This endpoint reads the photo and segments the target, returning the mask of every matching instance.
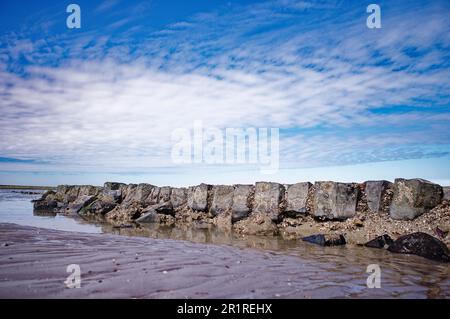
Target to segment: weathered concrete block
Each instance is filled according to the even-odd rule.
[[[161,187],[158,196],[158,203],[166,202],[170,201],[171,189],[171,187],[167,186],[163,186],[165,187]]]
[[[161,189],[160,187],[156,186],[152,188],[152,190],[148,196],[145,201],[146,204],[153,205],[158,203],[160,198],[159,196]]]
[[[79,191],[79,187],[77,186],[64,185],[61,185],[57,186],[56,192],[58,200],[66,204],[67,204],[74,201],[78,196]]]
[[[233,198],[234,188],[233,186],[223,185],[214,185],[213,188],[213,197],[211,206],[210,210],[213,215],[217,215],[230,210],[232,206],[233,202]]]
[[[394,187],[394,191],[392,203],[390,207],[390,216],[394,219],[407,220],[411,220],[418,216],[419,216],[428,211],[437,205],[442,201],[443,194],[443,190],[440,185],[421,179],[402,179],[400,178],[395,180]]]
[[[118,203],[122,201],[122,189],[126,187],[128,185],[121,183],[109,182],[105,182],[103,188],[99,196],[103,202],[111,202]]]
[[[433,260],[449,263],[450,261],[450,251],[446,244],[438,239],[428,234],[421,232],[416,232],[411,234],[405,235],[400,237],[389,246],[388,250],[391,252],[396,253],[413,254]]]
[[[255,187],[254,206],[253,211],[257,213],[262,213],[266,214],[274,221],[278,221],[280,210],[279,205],[284,195],[285,190],[283,185],[278,183],[264,182],[256,182]]]
[[[172,191],[170,196],[170,200],[174,208],[177,208],[185,204],[187,200],[187,189],[185,188],[172,188]]]
[[[211,186],[203,183],[197,186],[190,187],[188,193],[188,207],[189,207],[194,210],[201,211],[206,211],[208,202],[207,200],[208,198],[208,188]]]
[[[315,182],[314,207],[313,216],[324,219],[346,219],[354,216],[356,212],[356,205],[358,194],[358,189],[357,185],[350,183],[339,183],[328,181],[323,182]]]
[[[138,184],[134,191],[134,195],[132,197],[132,201],[140,203],[144,203],[152,191],[155,186],[150,184],[142,183],[140,184]]]
[[[367,204],[369,209],[371,213],[379,213],[382,207],[382,195],[392,184],[391,182],[383,180],[378,181],[365,181],[365,191],[367,200]]]
[[[447,187],[443,187],[443,200],[450,201],[450,186],[445,186]]]
[[[120,189],[127,186],[127,185],[123,183],[115,182],[105,182],[103,187],[104,189],[113,190],[122,190]]]
[[[96,200],[96,196],[84,195],[79,196],[74,202],[70,203],[67,208],[67,213],[73,214],[77,213],[82,209],[86,207],[92,203]]]
[[[232,221],[235,222],[248,216],[251,211],[251,205],[249,200],[254,191],[254,185],[244,185],[238,184],[234,186],[233,198],[232,209]]]
[[[79,185],[81,186],[76,186],[78,189],[78,195],[76,196],[81,196],[85,195],[92,196],[98,195],[101,190],[101,187],[98,187],[90,185]]]
[[[311,183],[307,182],[301,182],[303,183],[298,183],[287,186],[286,191],[286,212],[291,213],[300,213],[304,214],[308,212],[307,201],[308,193],[312,185]]]
[[[138,185],[136,184],[129,184],[121,188],[122,196],[122,197],[124,201],[129,201],[133,200],[134,192]]]

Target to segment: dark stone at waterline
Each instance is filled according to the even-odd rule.
[[[49,200],[45,199],[43,200],[39,200],[33,201],[33,207],[35,211],[52,211],[57,208],[58,203],[54,200]]]
[[[392,239],[389,235],[385,234],[386,235],[379,236],[374,239],[371,240],[365,244],[364,245],[364,246],[372,248],[386,248],[391,245],[394,241]]]
[[[379,213],[382,208],[383,195],[389,187],[392,187],[392,183],[384,180],[378,181],[365,181],[365,190],[367,202],[368,207],[370,212],[375,213]]]
[[[345,237],[342,235],[336,235],[320,234],[316,234],[318,235],[313,235],[301,238],[303,239],[301,240],[311,243],[316,244],[322,246],[330,246],[345,245],[346,243]]]
[[[450,252],[447,246],[443,242],[432,236],[425,233],[420,232],[416,232],[411,234],[399,237],[394,243],[389,246],[388,250],[394,253],[412,254],[427,258],[433,260],[443,262],[450,262]]]

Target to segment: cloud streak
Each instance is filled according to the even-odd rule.
[[[382,30],[369,30],[365,25],[365,8],[356,2],[349,6],[339,2],[306,2],[274,1],[251,6],[240,6],[195,15],[144,36],[139,31],[111,34],[89,31],[74,37],[57,35],[44,41],[26,35],[4,38],[6,44],[0,48],[0,91],[2,116],[0,120],[0,156],[15,158],[31,158],[51,162],[54,167],[85,171],[111,171],[116,170],[141,171],[170,166],[171,132],[180,127],[191,127],[196,119],[211,127],[280,127],[281,164],[287,167],[307,167],[435,157],[450,157],[450,136],[448,129],[450,97],[449,80],[450,42],[447,15],[449,4],[443,1],[423,8],[423,2],[385,5]],[[110,10],[116,6],[102,4],[99,8]],[[36,170],[35,164],[19,168]]]

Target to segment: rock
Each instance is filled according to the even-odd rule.
[[[116,225],[118,222],[125,223],[129,223],[137,219],[141,216],[142,212],[141,206],[134,203],[123,203],[120,205],[118,205],[113,209],[104,215],[107,220],[112,222]]]
[[[242,234],[248,235],[252,235],[273,236],[278,234],[278,226],[274,223],[269,215],[264,213],[253,213],[247,218],[239,221],[233,225],[235,231]]]
[[[74,214],[78,213],[82,209],[86,207],[92,203],[96,200],[96,196],[87,195],[83,195],[79,197],[75,200],[75,201],[69,204],[67,208],[67,213],[71,213]]]
[[[367,201],[368,208],[371,213],[379,213],[382,208],[382,201],[384,192],[393,185],[389,181],[381,180],[379,181],[367,181],[363,184],[365,184],[365,190]]]
[[[422,179],[396,179],[394,185],[394,192],[392,202],[390,208],[390,215],[393,219],[404,220],[411,220],[421,215],[441,203],[443,191],[441,186]]]
[[[208,202],[207,200],[208,198],[208,190],[211,186],[203,183],[197,186],[191,187],[190,186],[188,193],[188,206],[193,210],[202,211],[206,211]]]
[[[389,246],[388,250],[394,253],[412,254],[427,258],[433,260],[443,262],[450,262],[450,252],[447,246],[443,242],[432,236],[425,233],[420,232],[416,232],[411,234],[399,237],[394,243]]]
[[[120,203],[122,200],[122,191],[126,186],[127,185],[122,183],[106,182],[101,192],[100,196],[101,196],[103,201],[107,202],[111,202]]]
[[[320,219],[335,219],[342,220],[353,217],[356,213],[356,206],[359,188],[356,184],[348,183],[339,183],[328,181],[315,183],[314,204],[313,216]]]
[[[104,215],[115,208],[117,204],[111,201],[106,201],[98,199],[93,202],[85,207],[80,209],[79,214],[83,215],[87,215],[91,214],[96,215],[100,215],[100,216]]]
[[[56,192],[52,190],[47,190],[49,191],[44,192],[42,195],[40,200],[44,200],[51,196],[54,198],[56,197]]]
[[[160,198],[160,194],[161,188],[156,186],[152,189],[152,190],[148,197],[146,198],[145,203],[151,205],[157,204],[159,202]]]
[[[318,235],[313,235],[301,238],[303,239],[301,240],[311,243],[316,244],[322,246],[330,246],[345,245],[346,243],[345,237],[342,235],[320,234],[316,234]]]
[[[364,246],[372,248],[386,248],[392,244],[394,242],[390,236],[386,234],[377,237],[364,244]]]
[[[133,191],[133,193],[128,196],[127,195],[126,201],[132,202],[136,202],[141,204],[145,204],[148,197],[156,186],[150,184],[142,183],[137,185],[137,186]]]
[[[443,200],[450,201],[450,186],[445,186],[447,187],[443,187]]]
[[[135,220],[138,223],[159,223],[160,219],[159,218],[159,214],[155,213],[157,212],[153,210],[151,211],[149,211],[143,214],[139,218]]]
[[[78,193],[79,189],[77,186],[61,185],[58,185],[56,189],[56,194],[59,200],[64,203],[67,204],[74,201],[78,197]]]
[[[308,193],[312,185],[311,183],[307,182],[297,183],[292,185],[288,185],[286,189],[286,204],[287,204],[285,212],[289,214],[295,214],[299,213],[302,214],[306,214],[308,211],[307,203]]]
[[[42,199],[33,201],[33,207],[34,211],[41,212],[53,212],[58,206],[58,202],[54,200],[47,197],[47,198]]]
[[[78,187],[78,192],[77,197],[84,196],[95,196],[99,194],[102,189],[103,188],[95,186],[89,185],[81,185],[79,186],[73,186],[76,188]]]
[[[185,204],[187,200],[187,189],[185,188],[172,188],[172,191],[170,196],[170,200],[172,204],[173,208],[175,208],[175,209]]]
[[[103,188],[109,190],[120,190],[125,187],[127,186],[127,185],[123,183],[113,182],[105,182]]]
[[[216,216],[231,209],[233,203],[233,199],[234,187],[225,185],[216,185],[212,187],[213,193],[213,197],[211,206],[210,211],[214,216]]]
[[[254,203],[253,212],[258,213],[267,214],[272,220],[276,222],[279,220],[280,210],[280,203],[284,196],[285,191],[284,186],[278,183],[264,182],[258,182],[255,184],[255,188]]]
[[[158,196],[158,203],[167,202],[171,201],[170,200],[171,194],[171,187],[167,186],[163,186],[165,187],[161,187]]]
[[[169,201],[163,201],[165,202],[161,202],[158,204],[151,206],[151,209],[153,209],[158,213],[160,214],[173,215],[174,213],[173,207],[171,202]]]
[[[122,195],[122,200],[125,201],[130,201],[132,197],[134,192],[138,185],[136,184],[129,184],[121,187],[120,188]]]
[[[244,185],[238,184],[234,186],[233,198],[232,209],[232,221],[233,223],[247,217],[251,211],[250,199],[253,193],[254,193],[254,189],[253,185]]]

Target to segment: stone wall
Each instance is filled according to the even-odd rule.
[[[328,181],[320,181],[313,184],[305,182],[288,185],[270,182],[258,182],[254,185],[214,185],[202,184],[186,188],[160,187],[149,184],[129,184],[106,182],[102,188],[88,185],[77,186],[61,185],[54,191],[47,191],[40,200],[34,202],[35,211],[49,210],[64,214],[74,214],[102,218],[114,224],[135,223],[161,223],[172,225],[187,223],[198,225],[209,224],[226,228],[232,228],[243,233],[252,234],[273,234],[278,224],[294,223],[303,216],[309,216],[318,222],[335,221],[344,221],[358,214],[388,214],[392,220],[412,220],[434,208],[444,200],[444,195],[448,199],[448,189],[422,179],[396,179],[394,183],[386,181],[369,181],[362,183],[343,183]]]

